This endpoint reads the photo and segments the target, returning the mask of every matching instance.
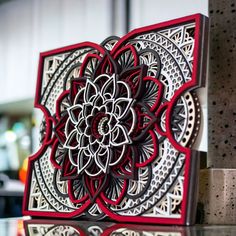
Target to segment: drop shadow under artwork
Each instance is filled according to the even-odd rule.
[[[100,44],[85,42],[39,54],[40,58],[35,103],[35,107],[40,109],[45,114],[40,127],[40,138],[41,146],[36,154],[29,157],[29,167],[25,193],[23,210],[25,215],[45,217],[72,218],[99,220],[106,218],[121,222],[137,222],[161,224],[177,224],[181,225],[194,223],[197,192],[196,193],[199,157],[197,151],[191,150],[201,125],[201,111],[196,89],[204,85],[206,61],[205,62],[207,18],[199,14],[133,30],[122,38],[110,37]]]

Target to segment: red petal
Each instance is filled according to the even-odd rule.
[[[89,77],[93,74],[95,69],[96,69],[97,65],[101,59],[101,57],[99,55],[95,54],[87,54],[84,60],[83,61],[83,62],[80,69],[80,77]],[[87,70],[89,69],[87,68],[91,68],[88,70],[92,70],[90,76],[86,70]]]
[[[147,85],[148,82],[152,84],[153,85],[149,85],[149,89],[151,87],[153,88],[155,85],[157,88],[156,94],[153,96],[155,96],[155,100],[154,104],[150,107],[150,111],[152,111],[152,112],[157,109],[161,102],[161,100],[163,96],[163,85],[158,79],[151,77],[145,77],[143,80],[145,81],[144,84],[147,89],[148,89],[146,85]],[[150,100],[148,96],[147,95],[147,100]],[[143,96],[145,99],[145,94]]]
[[[121,161],[121,162],[113,167],[112,168],[111,173],[115,178],[128,179],[132,179],[136,177],[135,166],[136,161],[137,153],[136,149],[133,147],[128,147],[127,151],[126,152]]]
[[[165,102],[167,103],[162,104],[159,108],[155,114],[157,118],[158,117],[157,121],[155,125],[155,130],[156,128],[157,132],[163,136],[167,136],[166,131],[167,130],[163,130],[161,126],[161,118],[164,113],[167,110],[169,102]],[[165,125],[167,125],[166,122]]]
[[[57,154],[59,143],[58,139],[56,139],[53,144],[52,147],[51,153],[50,156],[50,160],[52,164],[53,164],[55,168],[60,169],[62,168],[62,166],[58,164],[58,160],[56,154],[57,156]]]
[[[65,125],[68,118],[68,114],[66,113],[60,118],[59,122],[56,125],[54,129],[55,134],[61,143],[64,144],[66,140],[65,133]]]
[[[139,163],[136,163],[136,166],[139,167],[144,167],[150,163],[154,160],[155,160],[159,153],[159,149],[158,140],[156,134],[153,132],[155,131],[149,130],[149,135],[146,139],[146,140],[150,139],[152,140],[153,148],[154,149],[152,153],[150,155],[146,160]],[[143,148],[147,148],[145,146],[145,139],[143,145],[139,145],[139,149],[138,147],[139,152],[143,150]]]
[[[78,176],[77,172],[77,168],[71,164],[70,160],[69,159],[68,154],[67,154],[64,159],[62,167],[62,172],[61,179],[64,180],[74,179]]]
[[[122,80],[129,85],[132,94],[132,98],[137,99],[141,97],[142,96],[143,84],[143,77],[146,76],[147,68],[145,65],[140,65],[142,66],[135,67],[131,69],[126,70],[120,74],[120,80]],[[121,94],[122,96],[122,92],[121,90]]]
[[[81,187],[79,188],[80,192],[83,191],[84,193],[82,197],[78,199],[78,198],[75,197],[75,193],[77,190],[75,187],[76,183],[74,182],[76,181],[79,183],[78,181],[81,181],[79,180],[69,180],[68,183],[68,194],[70,198],[70,200],[74,203],[81,203],[87,200],[89,197],[88,193],[85,193],[86,191],[83,186],[83,183],[80,184],[82,186],[78,186],[77,188]]]
[[[99,64],[96,70],[94,75],[94,79],[100,75],[102,74],[106,74],[110,75],[114,74],[118,74],[118,69],[116,63],[111,57],[108,53],[102,58],[102,59]]]
[[[108,203],[108,204],[115,205],[119,204],[123,199],[123,198],[125,195],[127,191],[127,180],[117,180],[118,182],[122,184],[123,185],[118,186],[109,186],[106,190],[106,191],[101,193],[101,197],[104,201]],[[121,191],[119,196],[114,200],[110,199],[108,195],[112,195],[112,188],[120,188]],[[117,189],[113,190],[116,192]],[[118,183],[114,183],[116,184],[118,185]]]
[[[139,64],[139,62],[137,52],[133,45],[127,45],[118,50],[114,56],[114,59],[121,65],[122,61],[124,64],[122,69],[126,68],[135,67]]]
[[[68,96],[70,92],[68,91],[70,90],[67,90],[63,92],[56,101],[56,115],[57,119],[60,119],[61,115],[61,114],[63,111],[61,110],[63,103],[63,101],[68,102]]]
[[[86,175],[84,175],[84,181],[83,185],[84,185],[87,191],[90,198],[91,202],[95,202],[95,201],[98,196],[103,190],[104,188],[107,184],[107,175],[100,175],[99,177],[95,178],[91,178],[90,176]]]
[[[148,133],[148,131],[152,129],[157,120],[156,116],[152,113],[146,105],[142,103],[137,103],[135,109],[137,116],[137,122],[136,129],[132,132],[133,140],[137,141],[141,140],[146,137],[146,136]]]
[[[73,103],[75,98],[75,97],[80,89],[84,87],[85,87],[86,81],[86,79],[84,78],[81,78],[77,79],[73,79],[71,82],[70,95],[71,103]],[[81,99],[81,103],[83,102]]]

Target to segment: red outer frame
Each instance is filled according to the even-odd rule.
[[[173,97],[172,102],[176,101],[183,91],[187,89],[190,90],[199,87],[203,84],[200,75],[204,74],[199,68],[204,70],[205,66],[203,65],[202,54],[202,48],[204,45],[203,38],[204,34],[206,17],[200,14],[192,15],[141,28],[132,31],[120,39],[111,52],[111,55],[115,55],[117,51],[121,49],[125,42],[139,34],[162,29],[195,22],[194,47],[193,55],[194,55],[192,76],[192,80],[179,89]],[[88,42],[83,43],[77,44],[45,52],[40,54],[35,102],[35,107],[41,109],[46,117],[47,127],[46,131],[47,135],[43,144],[39,151],[29,158],[29,166],[27,174],[27,178],[23,203],[23,214],[26,215],[47,217],[68,218],[76,217],[86,208],[89,203],[84,204],[81,208],[70,213],[52,212],[44,212],[28,210],[27,203],[28,203],[33,161],[45,150],[47,144],[48,144],[51,133],[51,122],[48,118],[48,112],[39,102],[41,92],[41,88],[43,76],[42,73],[44,65],[44,61],[45,57],[51,56],[56,54],[63,53],[83,47],[90,47],[95,48],[102,53],[104,53],[103,49],[96,44]],[[188,194],[189,190],[189,179],[191,164],[191,150],[183,147],[178,144],[171,135],[169,135],[169,138],[174,147],[186,154],[185,167],[185,176],[188,176],[184,180],[184,190],[181,208],[181,217],[178,219],[153,217],[135,216],[123,216],[117,215],[109,211],[105,206],[102,199],[98,198],[97,202],[105,213],[114,220],[121,222],[140,222],[145,223],[168,224],[172,224],[181,225],[188,224],[187,213],[187,207],[189,202],[189,198]],[[172,103],[167,110],[167,121],[171,121],[170,120]],[[166,133],[171,134],[170,125],[167,124]]]

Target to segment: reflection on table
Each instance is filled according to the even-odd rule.
[[[145,225],[139,224],[123,224],[111,222],[97,222],[73,220],[74,221],[65,220],[37,219],[23,218],[12,218],[4,219],[0,220],[0,235],[3,236],[55,236],[87,236],[106,236],[110,235],[115,236],[201,236],[236,236],[236,226],[232,225],[221,225],[223,226],[216,225],[197,225],[188,227],[172,226]]]
[[[106,236],[110,235],[115,236],[199,236],[197,235],[206,236],[210,235],[215,236],[220,236],[225,235],[232,236],[236,235],[236,226],[204,226],[198,225],[189,227],[165,226],[134,224],[123,224],[108,222],[96,222],[80,221],[38,220],[28,220],[24,222],[25,235],[30,236],[39,236],[46,235],[44,236],[58,235],[75,236],[79,235],[100,236]]]
[[[188,228],[180,227],[168,226],[170,227],[162,226],[143,225],[127,224],[123,224],[104,222],[99,222],[77,221],[62,221],[34,220],[24,221],[25,232],[27,236],[56,235],[77,236],[77,235],[106,236],[110,235],[117,236],[129,235],[136,236],[146,235],[150,236],[154,235],[163,236],[186,236],[191,234],[186,234]]]

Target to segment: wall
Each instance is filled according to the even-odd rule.
[[[111,1],[107,0],[99,0],[99,4],[94,7],[94,0],[72,0],[68,1],[64,0],[11,0],[0,4],[0,30],[1,28],[0,38],[0,106],[2,104],[34,97],[35,91],[37,66],[38,62],[39,52],[48,50],[84,41],[91,41],[99,43],[111,34],[111,14],[110,10]]]

